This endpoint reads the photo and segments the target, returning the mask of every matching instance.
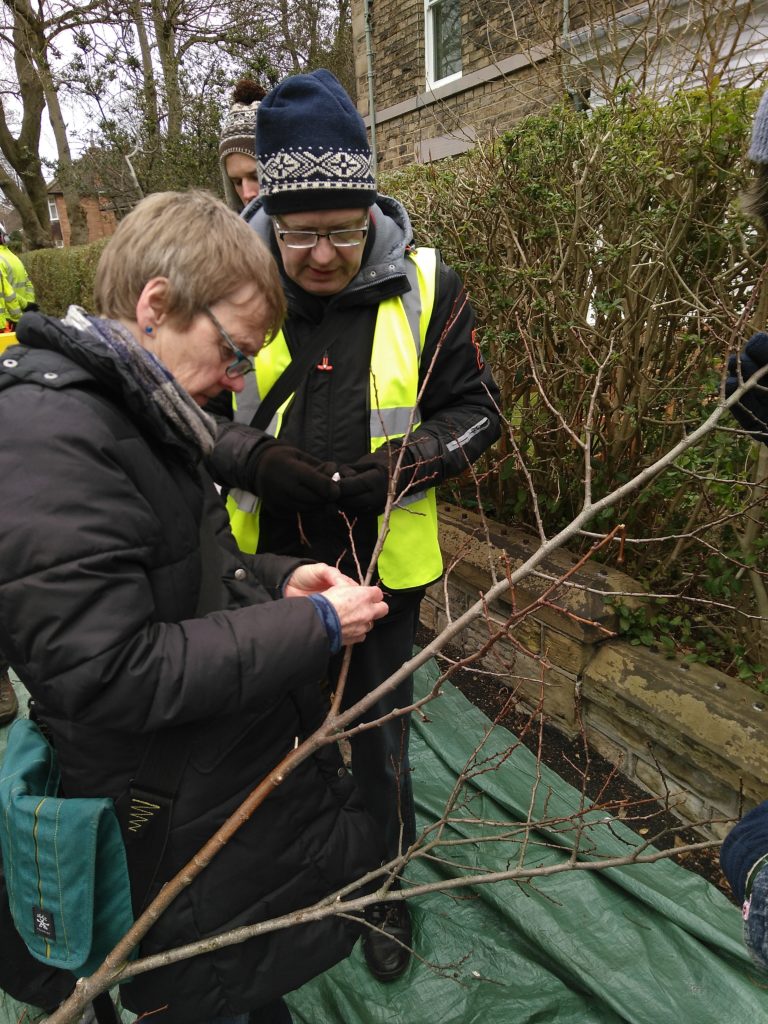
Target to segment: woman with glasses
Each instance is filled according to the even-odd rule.
[[[62,321],[32,312],[19,323],[19,343],[0,357],[1,505],[0,566],[0,647],[30,692],[57,750],[66,797],[110,796],[120,805],[154,736],[182,726],[188,749],[174,799],[167,841],[148,893],[132,893],[139,909],[190,859],[259,781],[319,724],[324,710],[319,681],[340,645],[360,642],[386,609],[379,587],[358,587],[333,567],[296,558],[243,555],[234,544],[220,500],[201,464],[214,445],[216,426],[202,406],[224,388],[238,396],[256,353],[283,320],[283,297],[273,261],[254,233],[230,209],[204,193],[150,195],[124,220],[102,254],[95,281],[96,317],[73,306]],[[300,764],[161,917],[141,945],[145,956],[311,905],[378,865],[382,854],[335,747],[327,747]],[[346,956],[358,934],[351,922],[337,917],[276,932],[141,975],[123,987],[123,1005],[164,1024],[222,1021],[264,1024],[291,1020],[281,996]]]

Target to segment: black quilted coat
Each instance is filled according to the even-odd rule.
[[[0,355],[0,647],[42,709],[54,736],[67,796],[108,795],[118,800],[125,791],[152,733],[182,724],[192,728],[191,753],[179,787],[168,843],[155,890],[187,861],[252,788],[316,724],[322,713],[321,681],[329,654],[326,632],[308,599],[278,599],[281,584],[298,563],[296,559],[240,555],[226,528],[226,519],[213,487],[199,469],[197,454],[147,402],[131,378],[96,341],[53,319],[34,313],[25,315],[17,330],[22,345]],[[305,907],[372,868],[381,859],[369,823],[334,748],[324,750],[293,772],[211,864],[171,906],[141,944],[143,955]],[[336,919],[294,927],[143,975],[123,986],[123,1003],[137,1014],[168,1006],[152,1021],[185,1024],[259,1008],[347,956],[357,934],[351,924]],[[199,521],[204,512],[216,517],[221,584],[219,609],[197,618],[201,570]]]

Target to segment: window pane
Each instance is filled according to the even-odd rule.
[[[461,71],[461,19],[460,0],[438,0],[431,9],[434,45],[434,75],[436,81]]]

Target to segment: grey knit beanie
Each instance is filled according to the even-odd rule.
[[[243,205],[239,199],[226,173],[225,161],[228,156],[237,153],[256,159],[255,144],[255,136],[257,113],[262,98],[266,95],[266,91],[257,83],[245,77],[236,84],[232,97],[232,103],[223,121],[219,144],[219,159],[227,204],[239,212]]]
[[[748,154],[750,161],[761,164],[768,164],[768,90],[762,96],[753,124],[751,147]]]

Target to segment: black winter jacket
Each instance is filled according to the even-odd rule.
[[[371,212],[371,227],[359,273],[342,292],[327,298],[309,294],[286,277],[269,218],[255,199],[242,214],[270,247],[281,271],[289,309],[284,331],[292,357],[308,344],[325,317],[336,317],[335,338],[326,352],[332,371],[311,369],[284,415],[279,438],[325,461],[352,463],[370,452],[370,366],[374,329],[380,302],[410,289],[404,266],[407,247],[413,244],[410,221],[404,208],[392,198],[381,196]],[[498,389],[476,345],[474,313],[458,275],[440,260],[435,302],[420,363],[419,388],[429,376],[419,402],[422,423],[409,439],[408,452],[417,469],[411,485],[435,486],[467,469],[499,436]],[[344,551],[340,567],[357,579],[357,564],[351,553],[348,523],[334,506],[298,516],[270,508],[265,494],[260,520],[260,550],[307,556],[334,563]],[[242,424],[223,425],[210,465],[215,478],[225,486],[253,490],[248,460],[266,435]],[[359,561],[366,567],[378,533],[377,516],[355,515],[354,545]],[[231,396],[223,396],[231,410]]]
[[[156,880],[156,889],[184,864],[270,769],[318,723],[323,710],[319,687],[329,654],[328,637],[310,600],[276,598],[297,560],[238,553],[219,499],[189,447],[121,375],[110,358],[61,321],[29,313],[18,326],[20,345],[0,356],[0,517],[0,647],[42,709],[53,734],[67,796],[123,795],[153,732],[184,724],[191,728],[191,753],[178,791],[166,854]],[[161,918],[142,944],[143,955],[308,906],[381,862],[370,824],[334,747],[323,750],[296,769]],[[357,935],[350,925],[334,918],[281,931],[143,975],[123,986],[123,1003],[138,1014],[167,1006],[154,1020],[182,1024],[254,1010],[346,957]],[[222,584],[219,610],[196,618],[200,577],[199,522],[203,513],[218,516]]]

